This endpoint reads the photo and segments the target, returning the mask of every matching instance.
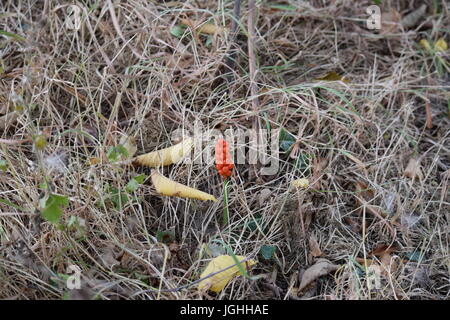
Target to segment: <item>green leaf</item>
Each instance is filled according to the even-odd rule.
[[[408,252],[407,252],[404,254],[406,258],[410,261],[415,262],[420,262],[423,258],[422,253],[418,250],[414,250],[416,251]]]
[[[7,163],[6,161],[2,159],[1,161],[0,159],[0,170],[2,171],[6,171],[7,169]]]
[[[2,35],[15,39],[13,40],[21,41],[25,41],[27,40],[23,37],[13,33],[2,30],[0,30],[0,35]]]
[[[174,241],[175,239],[175,235],[173,232],[167,231],[158,231],[156,235],[158,242],[165,243],[169,243]]]
[[[136,181],[140,184],[143,184],[145,180],[148,177],[144,174],[140,174],[142,175],[139,175],[133,178]]]
[[[124,192],[114,187],[111,187],[110,192],[111,190],[111,200],[117,210],[120,210],[128,203],[129,199],[128,195]]]
[[[181,38],[184,34],[185,31],[187,27],[182,25],[176,25],[170,29],[170,33],[174,36],[178,38]]]
[[[126,191],[132,193],[130,192],[135,192],[139,187],[139,183],[134,179],[132,179],[127,183],[126,187]]]
[[[0,199],[0,203],[2,203],[6,205],[10,206],[20,211],[25,212],[28,210],[11,202],[5,199],[1,198]]]
[[[373,0],[373,2],[377,5],[381,5],[381,0]]]
[[[306,174],[309,174],[309,170],[311,166],[311,155],[308,153],[304,153],[300,152],[295,162],[294,166],[302,172]]]
[[[288,11],[295,11],[296,9],[296,7],[291,5],[277,4],[268,4],[269,7],[273,9],[283,10]]]
[[[251,220],[246,223],[246,227],[252,232],[258,229],[258,225],[261,225],[262,221],[262,216],[259,214],[255,214],[254,217],[256,218]]]
[[[271,259],[273,256],[276,250],[276,248],[275,246],[267,245],[263,245],[260,250],[260,253],[263,258],[267,260]]]
[[[50,194],[46,200],[45,199],[45,203],[41,198],[41,204],[44,203],[44,207],[42,211],[42,214],[44,218],[48,221],[53,223],[57,223],[59,219],[63,212],[63,208],[67,207],[69,205],[69,201],[67,196],[63,196],[55,194]]]
[[[126,187],[126,191],[130,193],[133,192],[135,192],[139,187],[145,180],[146,179],[146,175],[145,174],[141,174],[141,175],[135,177],[131,179],[130,180],[127,184]]]
[[[297,141],[296,140],[295,136],[288,131],[283,128],[281,128],[279,135],[279,140],[280,148],[283,152],[287,153],[295,143]]]
[[[120,144],[116,146],[112,146],[108,149],[107,156],[109,160],[109,161],[114,162],[118,160],[119,160],[119,156],[121,155],[126,158],[127,158],[129,154],[127,150],[123,145]]]

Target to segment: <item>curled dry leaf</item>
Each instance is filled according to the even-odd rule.
[[[199,282],[198,287],[199,290],[203,290],[208,289],[217,293],[224,289],[230,280],[240,275],[240,271],[237,265],[235,265],[235,261],[232,256],[226,255],[221,255],[211,260],[206,268],[200,276],[201,279],[211,275],[211,276]],[[256,264],[256,262],[252,259],[242,262],[247,257],[241,256],[235,256],[239,261],[244,269],[247,269]]]
[[[375,257],[379,257],[381,264],[382,268],[381,273],[386,276],[394,272],[398,269],[398,265],[392,255],[394,252],[398,251],[398,248],[394,246],[389,246],[385,244],[381,244],[369,253],[369,256]],[[375,261],[371,260],[371,264],[375,264]]]
[[[193,144],[193,138],[187,138],[181,142],[171,147],[155,151],[139,156],[134,159],[135,164],[144,166],[153,167],[166,166],[175,163],[179,162],[185,158],[190,152],[192,148]]]
[[[320,158],[320,159],[315,158],[313,161],[314,161],[313,166],[312,181],[311,188],[316,189],[320,189],[322,184],[321,182],[321,178],[324,174],[324,171],[328,163],[328,160],[324,158]]]
[[[323,255],[323,253],[320,248],[319,243],[318,245],[317,239],[315,235],[311,235],[309,239],[309,246],[311,254],[314,257],[319,257]]]
[[[361,224],[354,220],[353,218],[349,217],[344,217],[345,224],[346,223],[347,223],[352,231],[356,233],[360,233],[362,229],[362,228]]]
[[[404,172],[404,175],[414,181],[417,176],[421,181],[423,178],[423,174],[420,166],[420,162],[416,159],[415,158],[411,158],[409,161],[407,166]]]
[[[331,272],[336,271],[341,266],[331,263],[329,260],[325,259],[319,259],[315,264],[307,269],[304,273],[301,279],[300,288],[299,286],[299,291],[301,291],[314,281],[320,277],[326,275]]]
[[[207,201],[205,200],[209,200],[217,202],[218,200],[213,196],[209,194],[176,182],[169,179],[163,176],[153,169],[151,175],[152,182],[155,187],[156,191],[160,194],[167,196],[172,196],[176,197],[197,199]]]

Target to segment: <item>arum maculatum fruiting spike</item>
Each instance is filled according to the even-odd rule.
[[[231,155],[229,151],[229,144],[223,139],[219,139],[215,147],[216,164],[216,168],[221,176],[225,178],[225,179],[231,176],[232,172],[233,167],[234,169],[234,164],[231,158]]]

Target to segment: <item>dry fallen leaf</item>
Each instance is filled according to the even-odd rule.
[[[235,265],[235,261],[232,256],[226,255],[220,255],[210,261],[206,268],[200,276],[200,278],[204,278],[208,276],[208,275],[215,274],[211,276],[198,283],[198,289],[203,290],[208,289],[217,293],[224,289],[230,280],[240,275],[240,271],[237,265]],[[254,260],[250,259],[242,263],[242,261],[247,257],[241,256],[235,256],[239,261],[244,269],[247,269],[256,263]]]
[[[424,3],[422,6],[408,14],[401,20],[401,24],[405,30],[406,29],[411,28],[415,26],[421,19],[424,15],[425,15],[427,7]]]
[[[314,281],[320,277],[326,275],[331,272],[335,271],[341,266],[331,263],[329,260],[325,259],[319,259],[315,264],[307,269],[304,273],[302,277],[301,282],[299,287],[299,291],[301,291]]]
[[[179,162],[185,158],[190,152],[193,146],[193,142],[194,142],[192,138],[188,138],[177,144],[167,148],[151,152],[143,155],[137,156],[134,160],[134,164],[139,165],[151,167],[167,166],[168,165]]]
[[[389,230],[394,239],[396,234],[392,226],[386,218],[387,214],[381,207],[376,205],[370,204],[375,195],[372,189],[369,189],[368,185],[363,182],[357,181],[355,188],[355,195],[357,202],[357,204],[360,208],[361,212],[365,212],[363,210],[375,216],[380,219]],[[362,222],[365,223],[365,221]]]
[[[398,250],[397,249],[397,248],[393,246],[389,246],[385,244],[382,244],[378,246],[369,253],[370,256],[376,256],[381,257],[381,256],[386,254],[390,254]]]
[[[319,257],[323,255],[323,252],[322,252],[318,243],[315,235],[312,234],[309,239],[309,246],[311,254],[314,257]]]
[[[163,176],[153,169],[151,173],[151,178],[152,182],[155,187],[156,191],[160,194],[167,196],[172,196],[176,197],[197,199],[206,201],[207,200],[218,201],[215,197],[209,194],[193,188],[184,185],[171,180]]]
[[[374,256],[379,257],[381,264],[382,268],[383,266],[382,274],[386,276],[396,271],[398,267],[397,263],[395,261],[392,256],[392,253],[397,252],[398,248],[393,246],[389,246],[385,244],[381,244],[369,253],[369,256]]]
[[[352,231],[356,233],[360,233],[362,229],[362,228],[361,224],[354,220],[353,218],[349,217],[344,217],[345,224],[346,223],[347,223]]]
[[[311,181],[312,181],[311,188],[316,189],[320,189],[322,184],[321,181],[322,176],[324,175],[324,171],[328,163],[328,160],[324,158],[318,158],[320,159],[315,158],[313,161],[313,171]]]
[[[381,16],[381,29],[380,34],[394,33],[399,31],[399,28],[401,20],[401,16],[399,12],[392,8],[390,12],[383,12]]]
[[[423,178],[423,174],[421,168],[420,163],[417,159],[413,158],[412,157],[409,161],[407,166],[404,172],[404,175],[414,181],[417,176],[421,181]]]

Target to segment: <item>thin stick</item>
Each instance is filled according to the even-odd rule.
[[[223,225],[226,226],[229,224],[229,217],[228,198],[228,191],[229,179],[226,179],[224,182],[224,208],[223,221]]]

